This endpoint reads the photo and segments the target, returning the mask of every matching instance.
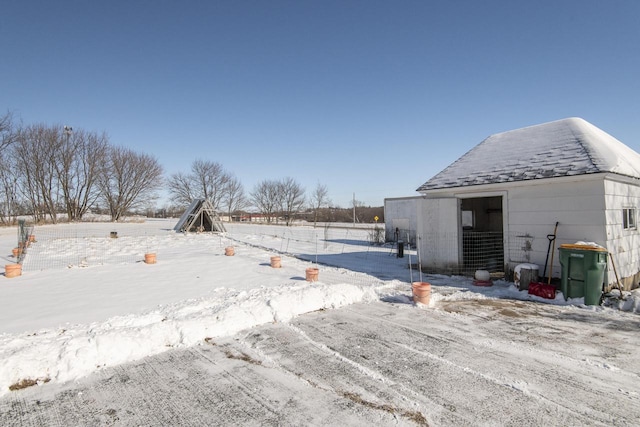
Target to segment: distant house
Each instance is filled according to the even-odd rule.
[[[508,271],[521,262],[538,263],[542,276],[550,243],[549,237],[558,221],[552,277],[559,277],[561,269],[558,258],[559,244],[581,241],[594,242],[604,247],[611,253],[626,289],[637,287],[640,276],[640,234],[637,223],[637,214],[640,203],[640,155],[610,135],[580,118],[570,118],[492,135],[418,188],[422,195],[411,200],[416,206],[416,230],[423,268],[439,271],[469,271],[482,267],[496,271]],[[609,263],[608,284],[616,280]]]

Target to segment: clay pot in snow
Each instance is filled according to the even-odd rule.
[[[270,259],[272,268],[281,268],[281,257],[279,256],[272,256]]]
[[[412,287],[413,299],[415,303],[419,303],[421,304],[428,305],[430,301],[431,287],[430,283],[426,282],[413,282]]]
[[[313,282],[319,281],[318,280],[319,272],[319,268],[311,267],[306,269],[306,281]]]
[[[22,268],[21,264],[17,263],[13,264],[9,264],[5,265],[5,277],[10,278],[16,277],[21,275]]]

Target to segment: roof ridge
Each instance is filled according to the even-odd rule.
[[[493,134],[483,140],[419,187],[418,192],[436,189],[463,187],[476,185],[522,181],[556,177],[580,175],[607,172],[640,179],[640,155],[614,137],[580,117],[572,117]]]
[[[588,157],[591,164],[594,167],[599,171],[602,169],[596,163],[590,151],[585,146],[585,142],[581,136],[576,133],[573,127],[568,127],[572,135],[575,137],[576,141],[580,146],[586,156]],[[580,118],[570,118],[565,120],[574,119],[578,119],[587,124],[591,124],[586,121]]]

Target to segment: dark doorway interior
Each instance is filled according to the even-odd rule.
[[[476,270],[481,269],[493,272],[504,272],[503,214],[502,209],[502,195],[501,196],[461,199],[461,208],[463,244],[463,263],[465,271],[472,273]]]

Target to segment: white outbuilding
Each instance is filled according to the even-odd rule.
[[[607,283],[614,283],[612,259],[626,290],[637,287],[640,276],[640,235],[637,222],[637,212],[640,205],[640,155],[609,134],[580,118],[570,118],[492,135],[416,189],[422,195],[410,201],[416,205],[416,235],[424,269],[442,272],[469,272],[480,268],[508,273],[517,265],[525,262],[540,265],[540,276],[551,274],[559,278],[561,271],[558,253],[559,246],[566,243],[589,242],[602,246],[610,253]]]

